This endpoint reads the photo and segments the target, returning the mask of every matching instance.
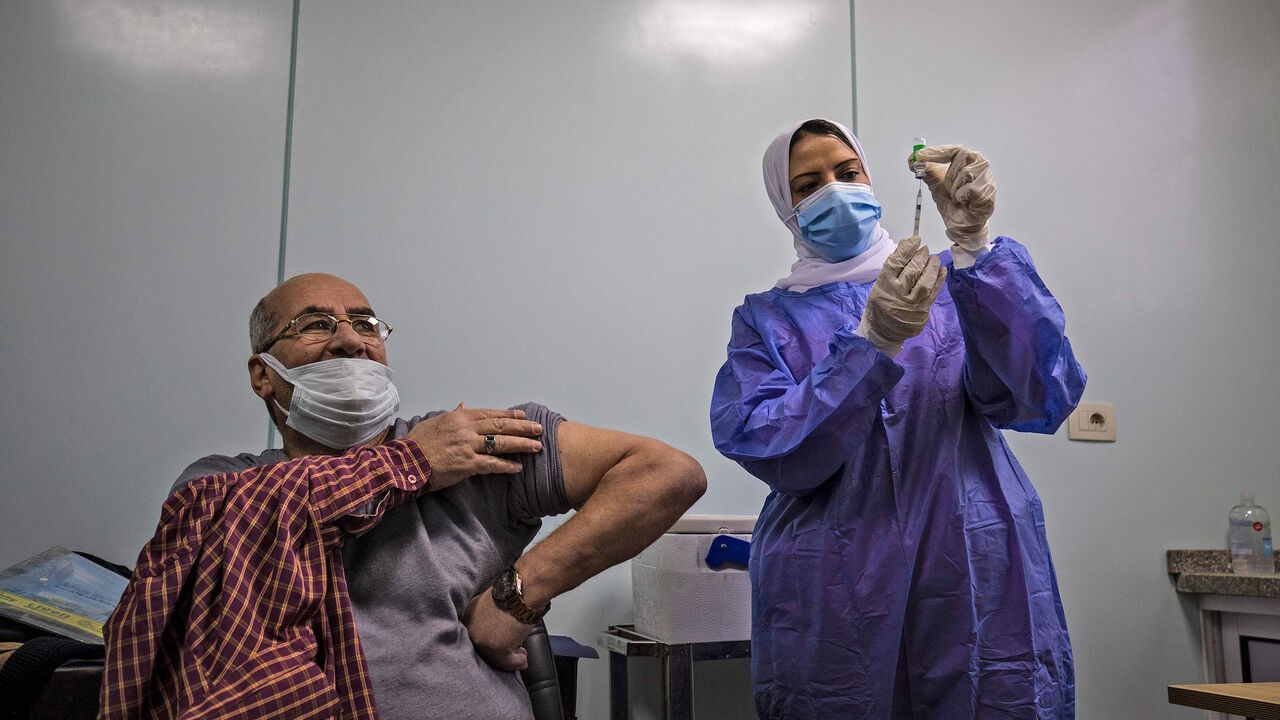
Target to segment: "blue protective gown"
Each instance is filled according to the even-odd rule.
[[[895,362],[855,333],[872,283],[833,283],[798,293],[776,289],[749,296],[734,313],[727,360],[716,378],[710,420],[716,448],[770,486],[751,544],[753,690],[761,718],[1069,718],[1074,716],[1074,665],[1038,497],[999,429],[1053,433],[1078,402],[1087,379],[1065,338],[1063,311],[1040,279],[1024,246],[1001,236],[973,267],[957,270],[942,256],[950,272],[922,333],[906,342]]]

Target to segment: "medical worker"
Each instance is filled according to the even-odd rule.
[[[733,315],[727,360],[716,377],[710,416],[716,448],[770,486],[751,542],[753,692],[761,718],[919,718],[1073,718],[1074,664],[1038,496],[1001,433],[1008,429],[1053,434],[1079,401],[1086,379],[1064,334],[1064,313],[1039,276],[1026,247],[1010,238],[988,236],[996,185],[982,154],[956,145],[925,147],[926,181],[945,222],[951,250],[934,257],[914,236],[895,245],[878,222],[881,211],[864,151],[847,128],[822,119],[786,128],[765,151],[764,183],[778,216],[792,233],[798,260],[774,288],[747,297]]]

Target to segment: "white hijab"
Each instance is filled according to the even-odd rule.
[[[895,247],[887,232],[877,223],[873,239],[864,252],[852,258],[839,262],[830,262],[818,255],[804,244],[794,212],[789,184],[789,158],[791,137],[804,122],[797,122],[777,136],[768,147],[764,155],[763,168],[765,187],[777,214],[791,232],[798,259],[792,266],[790,274],[778,280],[775,286],[784,290],[801,291],[836,281],[869,282],[877,276],[884,262]],[[842,124],[828,120],[842,132],[855,150],[860,159],[865,173],[870,176],[867,157],[856,137]]]

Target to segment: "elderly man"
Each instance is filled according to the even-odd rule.
[[[384,718],[433,717],[519,718],[529,716],[529,700],[515,671],[526,665],[522,642],[552,600],[601,571],[634,555],[663,533],[705,490],[705,476],[694,459],[655,440],[567,421],[543,406],[530,404],[507,410],[456,409],[406,420],[394,417],[399,405],[384,345],[391,330],[356,286],[332,275],[306,274],[285,281],[260,301],[250,317],[252,351],[248,367],[252,391],[263,399],[283,439],[283,450],[203,458],[184,471],[173,488],[176,494],[191,480],[314,456],[333,456],[402,439],[412,440],[430,465],[426,491],[387,511],[372,531],[346,540],[342,553],[347,588],[379,715]],[[544,517],[572,510],[579,512],[526,552]]]

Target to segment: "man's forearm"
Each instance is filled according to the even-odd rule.
[[[601,571],[635,556],[668,529],[705,492],[706,478],[699,464],[689,456],[654,440],[646,440],[630,450],[602,476],[596,488],[576,514],[520,558],[515,564],[523,579],[525,602],[532,607],[542,607],[552,598],[574,588]]]

